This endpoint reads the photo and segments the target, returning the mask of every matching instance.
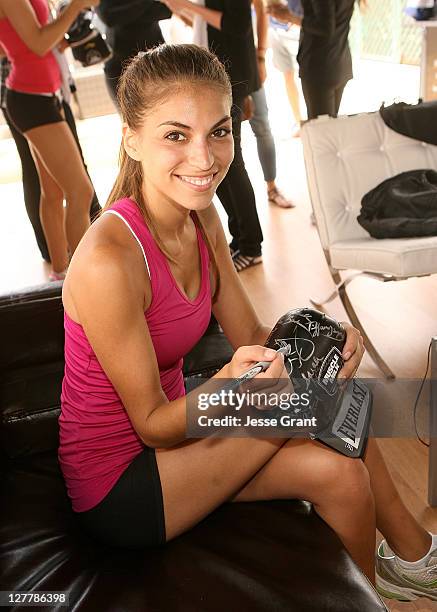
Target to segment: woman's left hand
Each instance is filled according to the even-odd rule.
[[[342,354],[343,359],[345,363],[343,367],[339,373],[338,378],[348,379],[353,377],[359,366],[365,351],[364,346],[363,339],[359,331],[347,322],[341,322],[347,334],[346,341]]]

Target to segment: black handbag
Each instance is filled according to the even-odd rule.
[[[362,207],[357,219],[361,226],[374,238],[393,238],[420,237],[437,235],[437,172],[430,169],[420,169],[401,173],[384,181],[369,192],[362,199]]]

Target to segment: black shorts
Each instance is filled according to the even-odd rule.
[[[57,123],[65,120],[62,111],[62,102],[56,94],[50,95],[44,95],[23,93],[8,89],[6,88],[5,103],[10,119],[18,131],[23,134],[29,130],[43,125]]]
[[[165,532],[165,523],[161,485],[154,448],[145,447],[143,451],[133,460],[104,499],[93,508],[84,512],[76,513],[85,531],[101,542],[114,546],[132,549],[140,549],[146,547],[163,545],[166,541]]]

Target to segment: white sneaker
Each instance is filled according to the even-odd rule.
[[[378,547],[376,558],[376,587],[379,593],[386,598],[395,599],[399,601],[412,601],[420,597],[426,597],[437,602],[437,547],[430,554],[426,566],[418,569],[408,569],[401,565],[397,557],[387,544],[384,539]]]

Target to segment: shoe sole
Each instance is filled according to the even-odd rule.
[[[420,597],[428,598],[433,601],[437,601],[437,593],[434,595],[410,588],[398,586],[386,581],[377,575],[376,580],[376,589],[380,595],[390,599],[394,599],[403,602],[409,602],[414,601]],[[396,592],[392,591],[395,587]]]

